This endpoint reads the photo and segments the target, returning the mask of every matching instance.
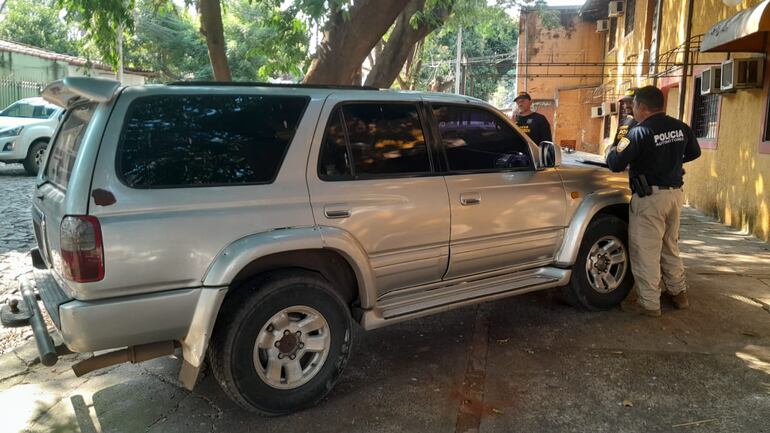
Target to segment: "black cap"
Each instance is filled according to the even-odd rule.
[[[527,93],[525,92],[521,92],[514,100],[514,102],[516,102],[520,99],[523,99],[532,100],[531,96]]]
[[[623,96],[620,101],[633,101],[635,93],[636,93],[636,88],[631,88],[625,91]]]

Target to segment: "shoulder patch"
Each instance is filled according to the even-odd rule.
[[[618,152],[622,152],[630,143],[630,141],[627,137],[623,137],[619,142],[617,148]]]

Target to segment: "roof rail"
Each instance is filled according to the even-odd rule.
[[[217,81],[176,81],[165,84],[171,86],[226,86],[249,87],[266,87],[289,88],[331,89],[348,90],[381,90],[380,88],[369,86],[343,85],[302,84],[300,83],[280,83],[258,82]]]

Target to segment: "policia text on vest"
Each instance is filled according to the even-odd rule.
[[[696,137],[688,125],[663,113],[658,113],[651,116],[628,131],[627,136],[620,139],[617,146],[608,154],[607,162],[610,169],[617,172],[623,171],[629,165],[629,177],[634,178],[643,175],[649,185],[667,188],[680,188],[683,184],[683,176],[682,165],[699,157],[701,153]]]

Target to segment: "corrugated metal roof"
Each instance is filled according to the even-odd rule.
[[[99,61],[95,61],[80,57],[57,53],[52,51],[45,50],[37,47],[16,42],[0,39],[0,52],[12,52],[36,57],[49,60],[66,62],[71,65],[76,66],[91,67],[93,68],[112,72],[112,68],[108,65]],[[124,72],[147,76],[154,76],[155,72],[134,68],[124,68]]]

